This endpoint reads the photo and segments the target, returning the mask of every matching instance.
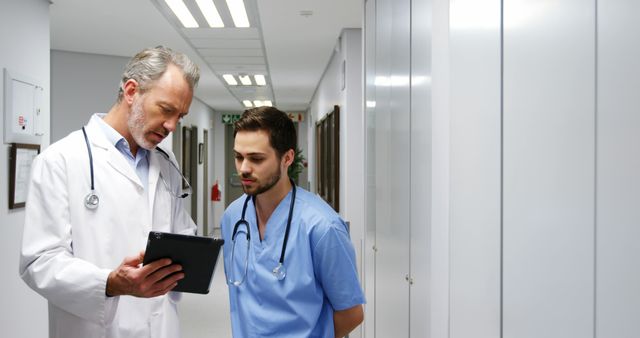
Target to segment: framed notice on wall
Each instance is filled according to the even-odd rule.
[[[28,187],[30,180],[31,169],[33,161],[40,151],[40,145],[11,143],[10,160],[9,201],[9,209],[13,209],[23,207],[26,205],[26,200]]]

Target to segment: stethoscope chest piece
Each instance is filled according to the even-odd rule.
[[[282,281],[286,276],[286,270],[282,263],[279,263],[272,271],[273,274],[277,280]]]
[[[84,201],[85,207],[91,210],[93,210],[97,208],[99,204],[99,198],[96,193],[92,190],[85,198]]]

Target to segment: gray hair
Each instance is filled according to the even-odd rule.
[[[128,63],[125,68],[120,84],[117,101],[120,102],[123,96],[123,87],[126,81],[132,79],[138,83],[141,94],[152,87],[154,82],[164,74],[170,64],[173,64],[182,70],[184,77],[192,91],[197,86],[200,76],[199,71],[199,67],[184,54],[163,46],[156,46],[158,47],[145,49],[135,55]]]

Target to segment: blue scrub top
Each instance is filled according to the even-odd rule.
[[[288,194],[275,209],[268,221],[264,237],[261,242],[256,220],[256,213],[253,201],[248,203],[245,219],[249,222],[251,234],[247,277],[240,286],[229,285],[232,331],[234,337],[334,337],[333,312],[347,309],[365,302],[358,278],[354,252],[345,223],[333,209],[316,195],[297,187],[296,198],[284,261],[287,277],[279,281],[271,272],[278,264],[282,247],[292,193]],[[225,244],[223,248],[225,274],[228,282],[230,278],[238,280],[242,277],[247,249],[244,225],[239,226],[233,263],[231,260],[231,252],[233,245],[231,238],[234,226],[240,218],[246,194],[229,206],[223,215],[221,229]],[[235,264],[234,276],[230,276],[231,264]]]

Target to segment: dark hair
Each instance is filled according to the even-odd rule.
[[[234,138],[239,131],[252,131],[265,130],[269,135],[270,145],[274,148],[279,158],[286,152],[291,149],[295,151],[297,148],[297,139],[295,127],[292,121],[287,114],[275,108],[264,106],[245,110],[240,119],[234,123]]]

